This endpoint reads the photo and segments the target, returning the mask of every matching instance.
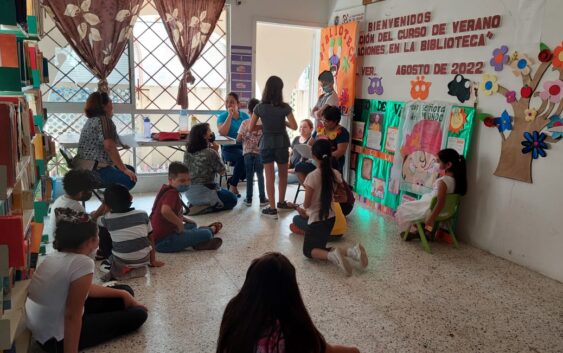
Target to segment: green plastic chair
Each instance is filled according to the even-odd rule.
[[[441,223],[446,223],[449,233],[453,240],[454,247],[458,249],[459,245],[453,230],[453,221],[458,209],[461,197],[457,194],[447,194],[445,204],[441,212],[438,216],[433,226],[432,233],[433,238]],[[424,231],[424,226],[425,220],[423,219],[415,222],[420,238],[423,249],[430,254],[431,250]],[[437,198],[433,197],[430,208],[432,211],[437,202]],[[403,233],[403,240],[406,240],[409,232],[407,231]]]

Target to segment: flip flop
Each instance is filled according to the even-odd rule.
[[[215,229],[214,234],[220,233],[219,232],[223,227],[222,223],[220,222],[215,222],[211,224],[206,227],[213,229],[213,226]]]

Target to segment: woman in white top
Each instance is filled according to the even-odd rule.
[[[399,206],[395,215],[397,221],[399,234],[409,231],[414,222],[424,220],[427,228],[433,227],[436,219],[444,207],[446,199],[446,195],[454,193],[461,195],[465,195],[467,188],[466,165],[464,157],[459,155],[458,152],[452,149],[443,149],[438,154],[439,166],[444,175],[434,182],[432,193],[424,194],[420,200],[405,203]],[[433,210],[429,210],[433,197],[437,197],[437,202]]]
[[[297,210],[300,216],[308,220],[303,247],[303,252],[306,257],[322,260],[328,260],[342,269],[348,276],[352,274],[352,268],[349,262],[348,258],[358,261],[362,268],[368,267],[368,259],[364,247],[358,243],[355,247],[341,248],[326,248],[327,241],[335,223],[335,213],[332,208],[332,202],[342,202],[347,196],[341,175],[338,171],[332,168],[332,149],[330,141],[322,139],[315,142],[312,147],[312,154],[317,168],[308,174],[303,184],[305,191],[305,197],[302,209],[300,206]]]
[[[54,246],[58,251],[47,256],[32,277],[25,306],[27,325],[34,338],[45,351],[72,353],[95,345],[135,330],[143,324],[147,317],[147,309],[133,298],[131,287],[126,286],[104,287],[92,284],[93,275],[95,264],[91,257],[98,247],[97,225],[87,214],[68,209],[58,208],[56,212],[58,222],[55,237]]]

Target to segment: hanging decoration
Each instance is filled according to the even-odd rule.
[[[428,98],[430,91],[430,87],[433,83],[425,81],[425,76],[418,76],[417,75],[416,80],[411,81],[411,89],[410,93],[411,97],[415,100],[425,100]]]
[[[470,80],[465,78],[460,73],[454,77],[454,79],[448,83],[448,94],[455,97],[462,103],[470,99],[471,95],[471,90],[472,84]]]
[[[516,93],[491,80],[490,75],[485,74],[480,85],[481,91],[488,95],[494,93],[494,84],[496,83],[498,93],[506,96],[506,101],[512,108],[513,116],[505,110],[500,117],[493,119],[494,123],[498,127],[502,141],[501,152],[495,175],[529,183],[532,183],[532,160],[546,156],[547,142],[559,142],[563,136],[563,122],[560,117],[563,112],[563,42],[552,51],[545,43],[541,43],[538,58],[539,65],[534,68],[534,61],[529,55],[516,52],[511,55],[509,63],[514,74],[522,78],[521,98],[517,100]],[[542,79],[550,67],[559,74],[559,79],[548,80],[542,83],[543,90],[538,91]],[[532,105],[532,97],[539,97],[542,103],[539,107]],[[488,118],[484,118],[485,125],[490,126],[491,122]],[[551,134],[549,137],[544,130]]]
[[[490,65],[494,67],[495,71],[502,71],[504,67],[504,65],[508,63],[510,59],[510,56],[506,53],[508,53],[508,48],[505,44],[499,48],[495,49],[493,52],[493,56],[490,60]]]

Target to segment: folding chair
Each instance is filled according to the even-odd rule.
[[[453,222],[459,206],[461,196],[457,194],[447,194],[445,204],[442,210],[438,216],[433,226],[432,233],[433,238],[442,223],[446,223],[449,233],[452,238],[455,249],[459,247],[453,228]],[[415,222],[421,242],[423,248],[426,252],[431,253],[431,250],[424,231],[424,226],[425,220],[420,220]],[[437,202],[437,198],[435,196],[431,203],[430,209],[433,210]],[[402,234],[403,240],[407,238],[409,232],[408,230]]]
[[[70,153],[66,148],[60,146],[59,151],[65,161],[67,166],[69,169],[73,169],[73,164],[72,162],[73,158]],[[100,202],[104,202],[98,191],[104,188],[100,188],[96,190],[92,190],[93,193]]]

